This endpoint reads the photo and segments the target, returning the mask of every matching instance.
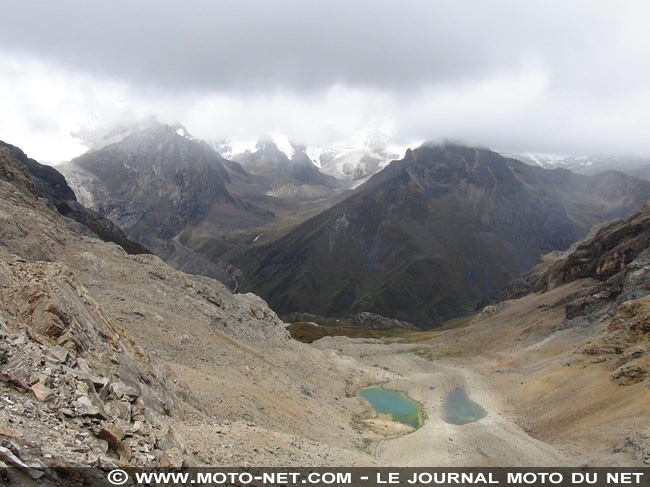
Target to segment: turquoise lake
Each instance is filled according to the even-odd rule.
[[[394,421],[411,426],[416,429],[420,427],[422,422],[421,413],[421,405],[417,402],[400,392],[387,390],[377,387],[369,387],[359,391],[360,396],[364,398],[378,414],[387,415]]]
[[[446,398],[443,405],[443,418],[445,422],[457,425],[461,425],[477,421],[483,418],[487,415],[487,411],[479,404],[471,400],[463,388],[456,388]]]

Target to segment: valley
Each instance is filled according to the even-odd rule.
[[[622,387],[611,381],[607,367],[576,350],[594,330],[572,329],[556,330],[564,318],[563,305],[549,306],[540,311],[540,304],[559,302],[593,284],[585,279],[545,293],[507,302],[507,308],[489,317],[443,333],[440,337],[419,343],[400,343],[395,341],[352,339],[344,337],[324,338],[313,343],[320,350],[337,349],[369,366],[383,368],[387,373],[382,388],[403,391],[423,405],[425,420],[421,428],[409,434],[391,437],[372,444],[371,451],[389,465],[530,465],[563,466],[580,464],[591,465],[643,465],[641,449],[631,458],[633,440],[626,448],[625,436],[634,438],[647,432],[647,427],[638,428],[646,418],[650,392],[644,382]],[[464,388],[471,399],[485,408],[487,417],[462,425],[447,424],[444,417],[444,404],[447,394],[460,387]]]
[[[2,367],[0,386],[6,399],[0,406],[0,459],[36,476],[48,464],[64,463],[109,467],[146,465],[393,466],[606,465],[642,465],[650,460],[648,442],[648,302],[650,208],[600,228],[565,252],[551,254],[500,301],[429,331],[367,312],[343,319],[329,319],[303,313],[293,316],[306,343],[290,338],[295,332],[259,297],[250,293],[232,293],[217,280],[176,270],[151,253],[125,251],[134,247],[123,239],[104,241],[42,196],[56,180],[60,191],[68,191],[60,179],[36,180],[24,158],[13,149],[2,147],[0,151],[0,244]],[[370,386],[403,393],[419,406],[419,428],[378,415],[358,394]],[[451,413],[447,401],[460,390],[468,395],[455,400]]]
[[[529,269],[547,252],[564,250],[596,225],[629,215],[650,198],[650,182],[613,171],[586,176],[563,169],[549,170],[531,166],[486,149],[456,145],[425,143],[389,163],[376,152],[371,172],[364,151],[347,153],[344,167],[361,167],[365,182],[353,188],[347,175],[334,171],[342,180],[321,171],[338,160],[321,157],[319,169],[308,156],[305,147],[295,144],[280,150],[272,139],[261,139],[254,149],[225,159],[207,143],[189,135],[185,128],[153,123],[60,166],[80,199],[102,216],[114,222],[131,239],[154,252],[177,269],[218,279],[231,289],[258,294],[279,314],[304,313],[341,318],[366,312],[429,329],[474,311],[480,304],[494,297],[504,285]]]
[[[3,4],[0,55],[0,485],[34,487],[234,483],[269,487],[415,483],[544,484],[644,484],[650,465],[650,3],[571,0],[536,2],[241,1],[23,2]]]

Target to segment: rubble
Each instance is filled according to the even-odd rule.
[[[44,402],[48,401],[54,393],[51,389],[47,387],[42,383],[38,382],[31,387],[31,389],[38,400]]]

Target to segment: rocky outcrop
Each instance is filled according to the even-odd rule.
[[[630,434],[622,441],[614,447],[614,453],[624,452],[629,454],[636,460],[645,464],[650,465],[650,428],[647,428]]]
[[[385,330],[397,328],[401,328],[413,330],[417,330],[417,327],[410,323],[393,319],[367,312],[363,312],[344,318],[338,318],[324,317],[308,313],[294,313],[284,316],[285,321],[289,323],[306,322],[314,323],[318,325],[334,327],[339,326],[352,326],[368,330]]]
[[[385,317],[367,312],[363,312],[357,314],[352,317],[352,320],[356,326],[367,329],[384,330],[384,329],[401,328],[415,330],[417,330],[417,327],[410,323]]]
[[[576,279],[590,277],[604,282],[621,272],[625,273],[627,265],[650,247],[650,203],[646,203],[643,210],[626,219],[614,223],[602,228],[591,238],[579,244],[575,250],[567,256],[557,262],[547,271],[542,279],[542,286],[550,288]]]
[[[491,317],[507,308],[506,303],[500,302],[500,303],[484,306],[480,311],[471,321],[471,323],[476,323],[484,320]]]
[[[617,307],[615,303],[600,311],[585,317],[594,321],[599,315],[608,320],[607,328],[581,348],[580,352],[588,357],[591,362],[606,363],[612,370],[610,377],[612,381],[620,385],[625,386],[646,381],[650,375],[650,295],[639,299],[625,301]],[[607,317],[607,313],[612,313],[611,318]]]
[[[136,254],[150,252],[145,247],[128,239],[120,229],[114,224],[94,211],[81,205],[77,200],[74,192],[67,183],[65,177],[54,168],[49,166],[43,165],[25,155],[21,149],[10,144],[0,141],[0,178],[18,185],[24,190],[35,196],[45,198],[63,215],[81,224],[86,230],[89,235],[95,235],[105,241],[116,243],[129,253]]]
[[[641,211],[628,218],[602,227],[590,237],[580,242],[569,252],[562,255],[543,272],[538,274],[537,290],[542,292],[573,280],[589,278],[594,282],[564,299],[565,311],[566,320],[558,328],[563,329],[578,326],[601,326],[605,327],[578,350],[580,356],[593,363],[602,363],[610,368],[610,379],[623,387],[647,381],[650,374],[650,205],[646,204]]]

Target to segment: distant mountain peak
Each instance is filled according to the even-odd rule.
[[[281,136],[269,136],[271,135],[260,138],[257,142],[255,147],[257,152],[259,152],[268,156],[284,156],[287,160],[291,160],[294,156],[296,152],[294,145],[289,142],[288,138]]]
[[[616,156],[610,155],[567,155],[525,152],[523,153],[504,153],[504,156],[517,159],[530,165],[541,167],[547,169],[563,168],[582,174],[594,174],[611,170],[616,170],[632,176],[650,180],[650,157],[629,156],[623,155]]]

